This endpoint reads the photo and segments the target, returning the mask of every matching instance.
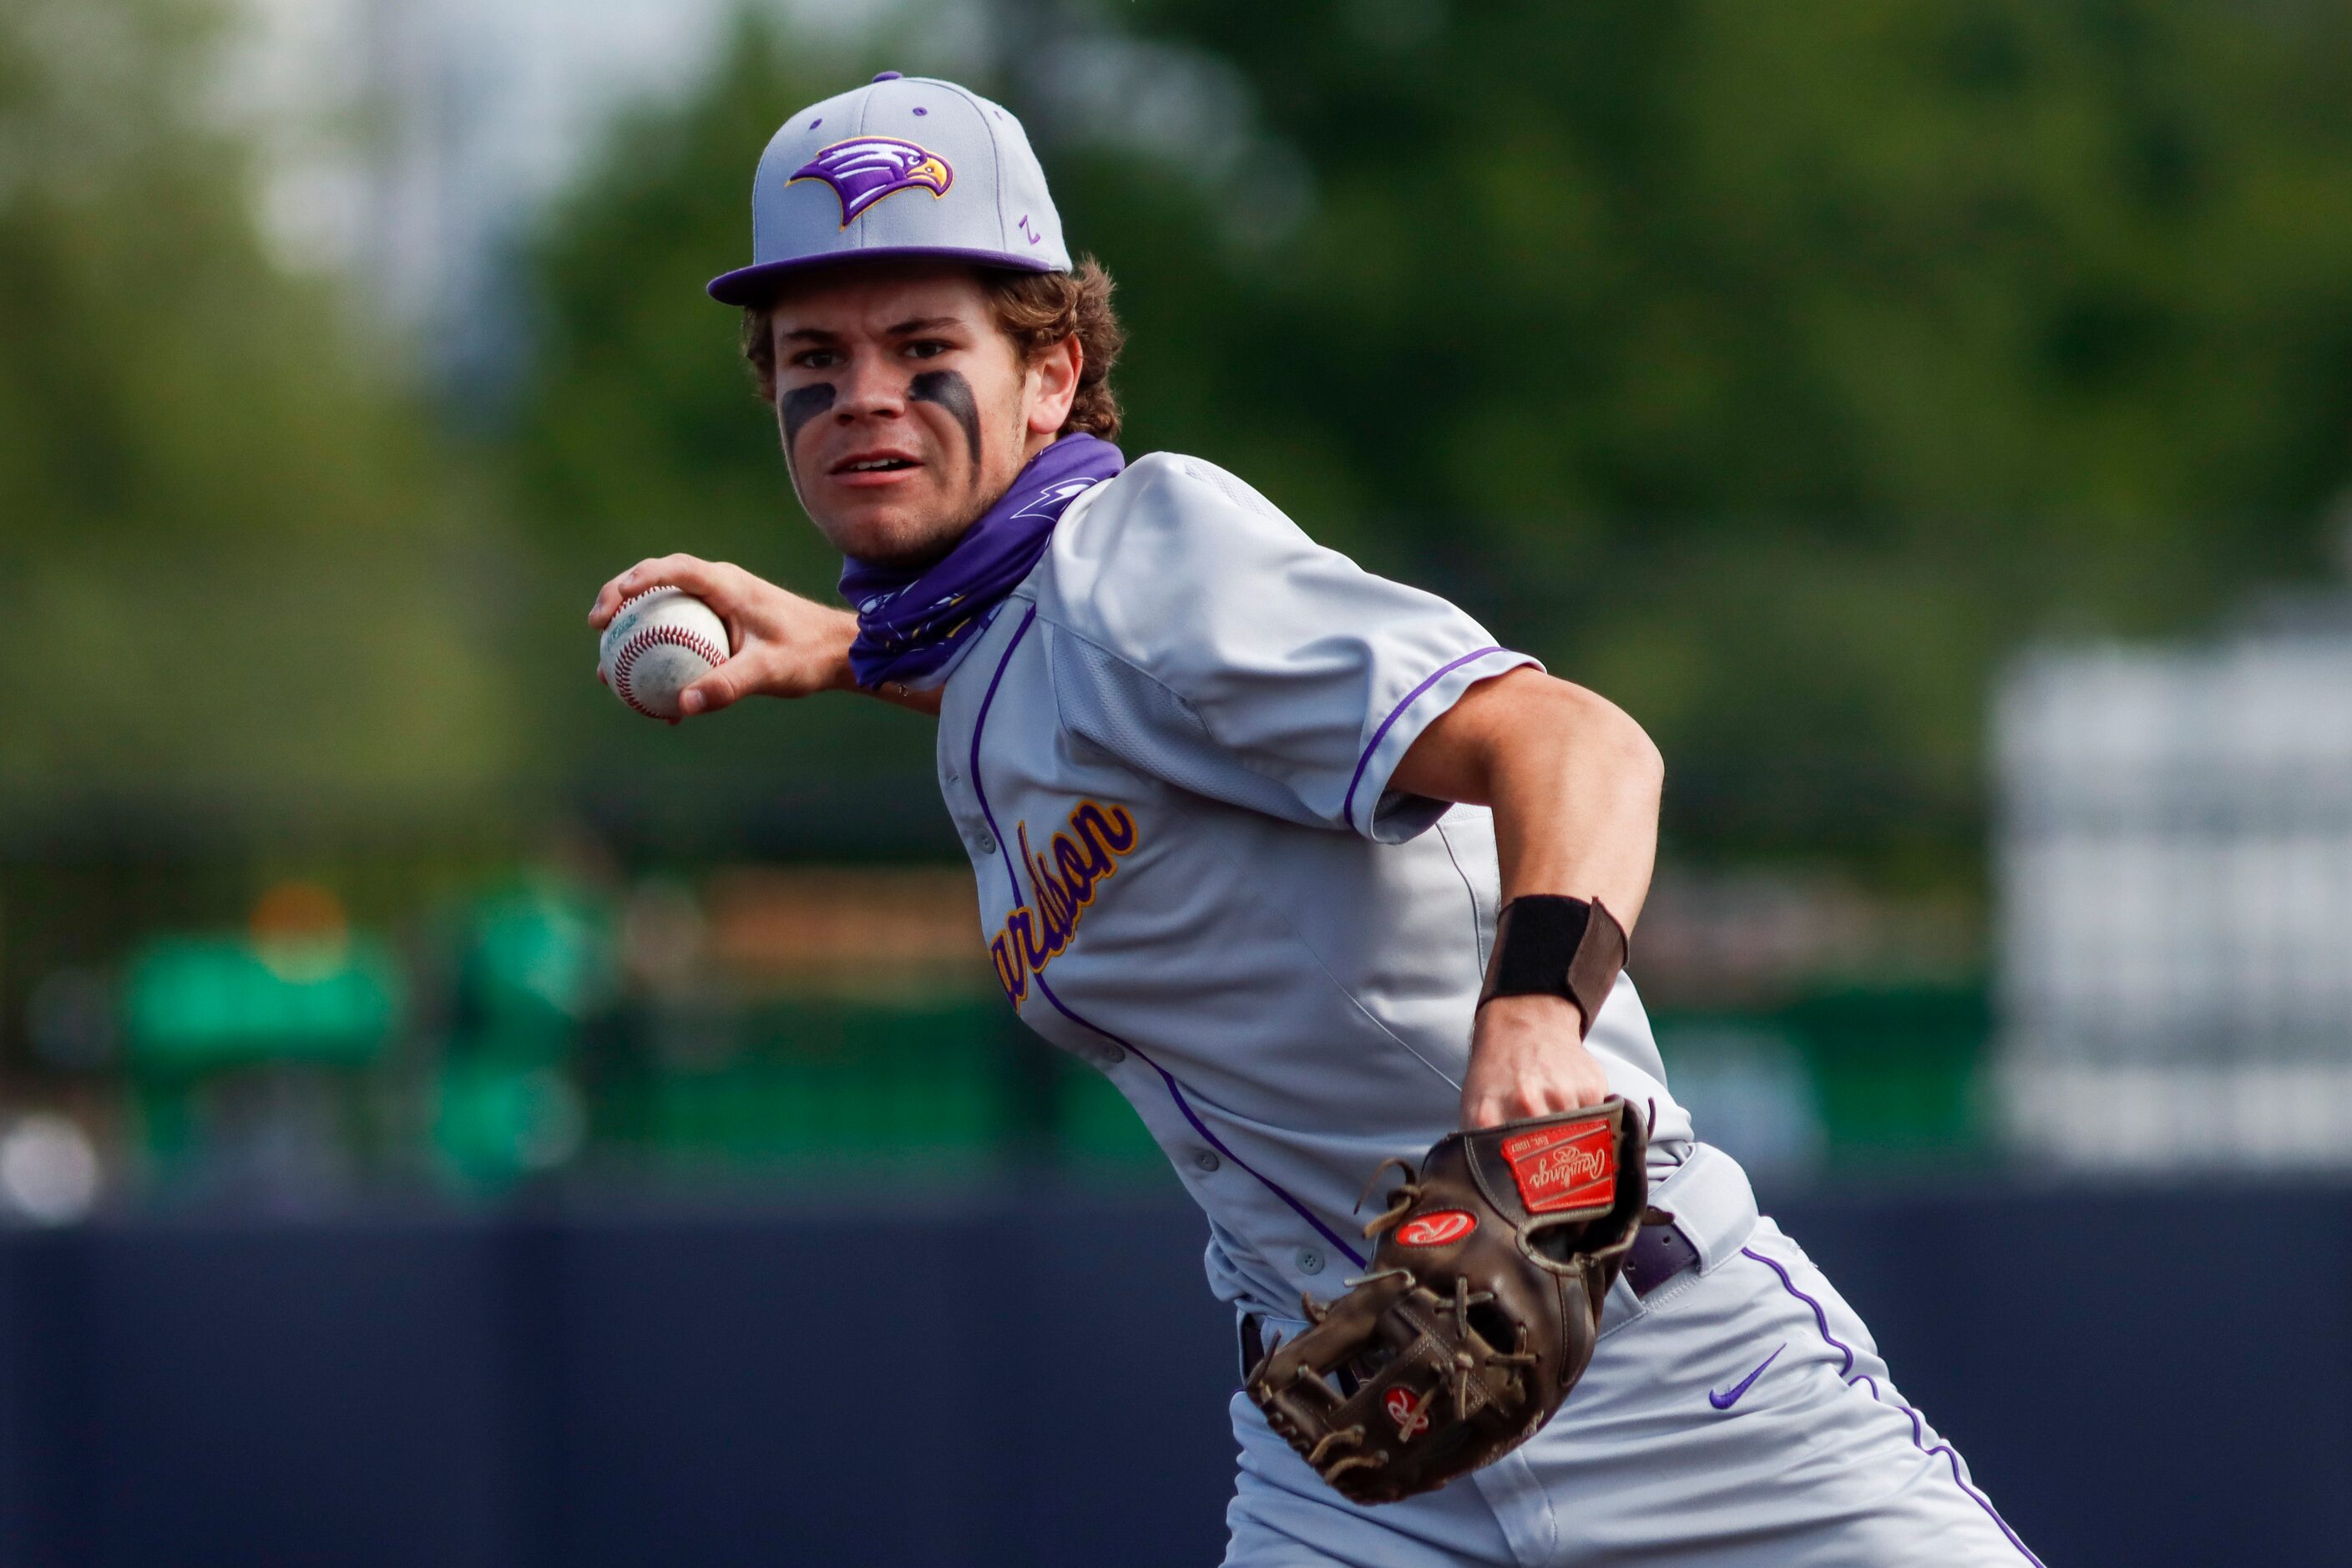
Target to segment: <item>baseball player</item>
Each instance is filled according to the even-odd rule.
[[[775,413],[790,481],[811,521],[845,556],[844,611],[801,598],[738,567],[677,555],[643,562],[604,585],[590,616],[601,627],[630,595],[667,583],[703,596],[730,623],[733,656],[682,695],[688,716],[754,697],[863,691],[938,717],[937,782],[977,876],[980,929],[1007,1002],[1039,1036],[1100,1069],[1130,1101],[1209,1218],[1209,1283],[1234,1310],[1245,1367],[1307,1328],[1302,1295],[1337,1296],[1371,1255],[1357,1204],[1384,1159],[1416,1156],[1446,1132],[1622,1100],[1646,1126],[1647,1222],[1606,1292],[1591,1365],[1556,1416],[1512,1451],[1434,1491],[1369,1507],[1340,1495],[1237,1394],[1229,1565],[2013,1563],[2037,1561],[1894,1383],[1862,1322],[1676,1102],[1622,956],[1652,876],[1662,763],[1640,727],[1614,706],[1502,647],[1460,608],[1320,547],[1254,487],[1198,457],[1123,457],[1108,374],[1121,342],[1103,271],[1069,255],[1042,170],[1013,116],[956,84],[889,73],[792,115],[768,145],[753,183],[754,262],[709,286],[746,315],[745,352]]]

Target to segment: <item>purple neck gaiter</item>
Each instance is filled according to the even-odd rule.
[[[1125,460],[1118,447],[1088,434],[1064,436],[1033,458],[1003,495],[964,534],[945,557],[919,571],[887,569],[845,559],[839,589],[858,613],[859,631],[849,654],[856,681],[869,689],[893,680],[919,689],[932,684],[965,641],[980,630],[991,610],[1030,573],[1045,552],[1061,515],[1079,493],[1121,472]]]

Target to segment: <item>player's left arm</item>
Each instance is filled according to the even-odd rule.
[[[1563,894],[1602,903],[1631,933],[1649,889],[1654,861],[1664,766],[1657,747],[1629,715],[1593,692],[1524,666],[1473,686],[1414,741],[1389,779],[1389,788],[1437,799],[1487,805],[1494,810],[1504,901],[1526,894]],[[1496,997],[1479,1009],[1461,1105],[1465,1128],[1598,1103],[1608,1092],[1604,1072],[1582,1044],[1583,1021],[1574,1002],[1552,995]]]
[[[588,615],[591,626],[601,631],[631,596],[657,585],[674,585],[704,600],[729,627],[735,653],[681,692],[681,705],[687,717],[720,710],[751,695],[795,700],[831,690],[869,691],[856,683],[848,654],[859,626],[854,612],[805,599],[731,563],[709,562],[690,555],[675,554],[641,562],[603,585]],[[894,683],[867,694],[936,719],[940,709],[940,690],[913,691]]]

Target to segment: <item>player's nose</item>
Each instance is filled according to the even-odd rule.
[[[905,412],[908,383],[903,371],[882,355],[857,355],[835,381],[837,391],[834,410],[836,419],[845,423],[862,418],[896,416]]]

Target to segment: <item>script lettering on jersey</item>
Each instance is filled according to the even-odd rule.
[[[1030,901],[1014,908],[991,941],[990,950],[999,981],[1016,1009],[1028,994],[1030,975],[1044,969],[1066,948],[1101,882],[1117,873],[1118,860],[1138,847],[1140,832],[1129,811],[1086,800],[1069,814],[1067,831],[1056,831],[1043,851],[1032,849],[1025,821],[1018,825],[1016,838],[1032,889]]]

